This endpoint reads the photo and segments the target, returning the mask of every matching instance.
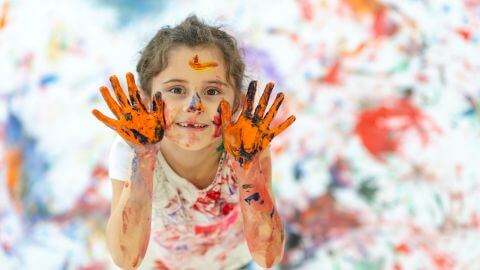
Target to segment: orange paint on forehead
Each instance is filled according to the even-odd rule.
[[[210,70],[218,66],[218,63],[212,61],[208,62],[200,63],[199,60],[198,55],[195,55],[189,62],[189,64],[192,69],[201,71],[202,70]]]

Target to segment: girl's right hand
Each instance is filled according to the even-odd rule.
[[[164,102],[161,98],[161,93],[157,92],[154,97],[152,103],[152,109],[150,112],[142,102],[139,90],[136,85],[133,74],[129,72],[126,76],[128,88],[129,98],[128,100],[120,85],[118,78],[114,75],[109,78],[118,101],[118,104],[112,97],[107,87],[103,86],[99,89],[111,112],[116,116],[117,120],[107,117],[95,108],[92,112],[96,118],[117,132],[130,146],[136,150],[143,150],[151,147],[162,140],[166,126],[163,110],[164,110]]]

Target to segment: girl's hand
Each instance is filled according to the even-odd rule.
[[[152,110],[150,113],[142,102],[139,90],[136,85],[133,74],[129,72],[126,76],[128,88],[129,98],[128,100],[115,74],[109,78],[118,101],[118,104],[112,97],[107,87],[103,86],[99,89],[111,112],[116,116],[117,120],[107,117],[95,108],[92,112],[96,118],[117,132],[132,148],[137,149],[150,148],[152,144],[160,142],[163,137],[166,125],[163,112],[164,104],[160,91],[156,93],[152,102]]]
[[[278,93],[274,102],[267,113],[264,115],[270,95],[274,86],[272,82],[267,84],[253,115],[252,113],[253,105],[256,89],[256,81],[252,81],[249,85],[247,95],[247,99],[243,107],[242,113],[236,122],[232,124],[230,105],[225,100],[221,100],[220,107],[221,121],[224,144],[225,148],[228,153],[233,155],[243,168],[247,169],[250,163],[256,154],[266,148],[272,139],[291,125],[297,119],[293,115],[275,128],[271,130],[269,127],[284,99],[284,93]]]

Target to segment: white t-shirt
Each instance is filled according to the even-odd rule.
[[[219,161],[219,166],[214,180],[207,188],[199,189],[187,180],[181,177],[172,170],[159,150],[153,178],[152,223],[149,245],[139,269],[238,269],[252,260],[244,238],[242,217],[240,209],[238,189],[235,175],[227,155],[223,152]],[[120,180],[130,179],[133,150],[118,135],[111,148],[109,159],[109,177]]]

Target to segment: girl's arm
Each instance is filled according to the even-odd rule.
[[[240,202],[244,225],[244,234],[251,254],[256,263],[265,268],[268,268],[280,262],[283,256],[285,240],[283,223],[275,205],[274,197],[271,188],[271,165],[270,150],[268,147],[253,159],[248,169],[242,168],[239,163],[232,158],[233,167],[238,179],[240,194]]]
[[[136,150],[132,166],[132,175],[131,182],[126,182],[116,207],[110,217],[107,226],[107,243],[113,259],[116,264],[123,269],[134,269],[140,265],[145,255],[149,241],[151,226],[153,169],[154,169],[158,149],[153,148],[146,151],[142,151]]]
[[[134,269],[140,264],[144,257],[148,246],[151,227],[153,173],[159,147],[159,143],[163,137],[166,126],[164,115],[164,103],[159,92],[155,93],[150,111],[144,103],[132,73],[127,73],[128,99],[116,76],[111,76],[110,80],[117,100],[112,97],[107,87],[101,87],[100,91],[108,106],[117,119],[112,119],[94,108],[92,112],[96,118],[115,131],[134,149],[135,156],[132,162],[132,169],[131,182],[126,182],[118,202],[109,219],[107,226],[107,240],[109,249],[115,263],[124,269]]]

